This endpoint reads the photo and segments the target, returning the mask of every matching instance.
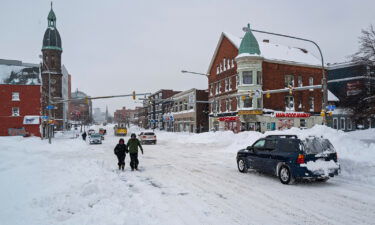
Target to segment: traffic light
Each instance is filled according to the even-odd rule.
[[[85,104],[88,104],[89,103],[88,98],[89,97],[85,97]]]
[[[242,101],[245,101],[246,97],[247,96],[243,95],[241,97]]]
[[[323,117],[325,116],[325,112],[326,111],[322,110],[320,115]]]
[[[331,112],[330,110],[328,113],[329,116],[332,116],[333,114],[332,110]]]
[[[135,91],[133,91],[132,96],[133,100],[137,99],[136,98],[136,94]]]
[[[266,98],[270,98],[271,96],[271,95],[268,91],[266,94]]]

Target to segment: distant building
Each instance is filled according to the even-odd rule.
[[[147,112],[148,106],[148,100],[143,100],[143,105],[140,107],[136,107],[136,112],[135,116],[136,120],[136,123],[139,127],[147,129],[149,125],[148,122],[148,110]]]
[[[328,65],[328,79],[331,80],[344,79],[339,82],[329,82],[328,85],[329,90],[340,100],[334,103],[335,107],[332,117],[328,122],[328,126],[338,130],[349,131],[360,129],[375,128],[375,117],[363,117],[360,115],[355,115],[352,109],[355,107],[362,96],[374,96],[375,90],[375,68],[367,65],[362,62],[346,62],[342,63],[336,63]]]
[[[126,109],[126,107],[122,107],[124,108],[115,111],[114,114],[114,122],[117,123],[124,122],[130,124],[130,123],[134,124],[135,122],[135,117],[137,110],[135,109]]]
[[[169,103],[165,100],[178,93],[181,91],[175,91],[168,89],[162,89],[154,93],[149,96],[149,102],[146,102],[148,109],[147,107],[148,119],[148,127],[153,129],[157,128],[163,130],[164,128],[163,119],[164,109],[164,105]]]
[[[272,43],[268,40],[258,40],[249,28],[242,39],[226,33],[222,33],[209,66],[208,72],[209,98],[211,103],[210,112],[210,128],[214,130],[232,130],[236,132],[242,130],[252,130],[257,131],[278,130],[293,127],[311,127],[316,124],[322,124],[320,113],[322,107],[322,91],[318,89],[271,94],[269,98],[263,96],[262,91],[314,85],[321,84],[322,77],[321,62],[305,49],[290,47]]]
[[[0,59],[0,136],[12,136],[16,135],[27,136],[41,136],[40,128],[41,102],[41,85],[39,64],[24,63],[16,60],[6,60]]]
[[[101,109],[99,108],[94,108],[93,111],[93,120],[97,123],[103,123],[107,122],[106,117],[107,119],[106,114],[105,112],[101,112]]]
[[[76,123],[88,124],[92,122],[92,102],[90,99],[86,99],[86,97],[90,97],[87,94],[77,89],[75,92],[71,93],[71,99],[69,109],[70,109],[69,116],[72,123]]]
[[[190,132],[199,133],[208,131],[208,116],[209,112],[208,95],[208,90],[199,90],[194,88],[189,90],[178,93],[168,98],[164,106],[164,110],[163,119],[164,126],[163,126],[166,131],[183,132]]]

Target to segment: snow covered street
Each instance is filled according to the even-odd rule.
[[[71,139],[71,134],[54,138],[52,146],[38,138],[0,137],[0,177],[1,181],[0,194],[0,214],[1,224],[107,224],[235,224],[373,224],[375,220],[375,144],[359,141],[366,131],[366,138],[375,138],[374,130],[345,133],[322,127],[315,127],[309,130],[290,129],[287,133],[299,132],[298,135],[324,134],[330,139],[338,152],[342,173],[325,183],[313,182],[284,185],[279,182],[278,178],[253,172],[242,174],[238,172],[235,158],[237,150],[251,144],[264,134],[252,132],[245,132],[238,134],[223,132],[196,134],[158,132],[158,145],[144,145],[145,154],[140,156],[140,171],[129,171],[129,156],[126,157],[125,172],[119,172],[113,149],[119,138],[114,137],[111,128],[102,145],[88,145],[80,139]],[[134,133],[140,133],[136,128],[132,128]]]

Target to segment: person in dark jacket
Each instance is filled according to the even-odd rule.
[[[128,141],[127,145],[129,149],[129,152],[131,160],[130,165],[133,172],[134,169],[138,170],[138,166],[139,162],[138,157],[138,147],[139,147],[143,155],[143,149],[141,145],[139,140],[137,139],[135,133],[131,134],[131,138]]]
[[[83,140],[86,141],[86,140],[87,135],[85,131],[82,135]]]
[[[125,164],[125,160],[126,154],[128,151],[127,145],[124,143],[124,139],[121,138],[116,146],[114,150],[114,154],[117,156],[118,160],[118,164],[119,170],[123,170],[124,171]]]

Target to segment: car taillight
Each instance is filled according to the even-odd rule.
[[[142,136],[142,138],[146,138],[146,136]]]
[[[156,138],[156,136],[153,137]]]
[[[304,155],[303,154],[299,154],[297,158],[297,163],[300,164],[304,164],[305,162]]]

